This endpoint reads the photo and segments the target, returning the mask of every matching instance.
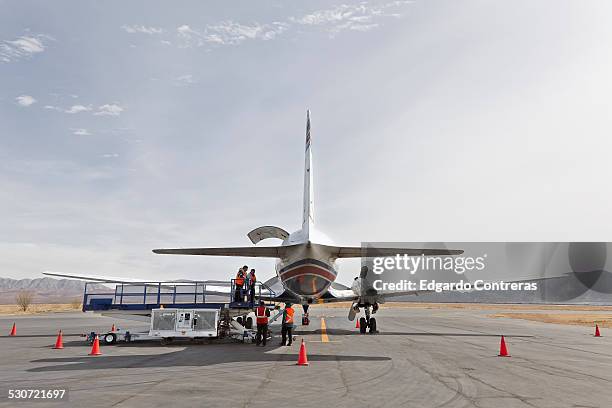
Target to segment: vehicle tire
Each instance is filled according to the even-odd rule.
[[[246,320],[246,323],[245,328],[248,329],[252,329],[253,327],[253,321],[252,317],[248,317]]]
[[[108,333],[103,337],[104,343],[104,344],[111,345],[115,344],[117,339],[117,337],[115,333]]]
[[[365,334],[367,329],[367,323],[365,318],[363,317],[361,317],[359,321],[360,325],[360,332],[361,334]]]
[[[370,330],[370,334],[375,334],[377,333],[376,320],[375,318],[372,318],[371,317],[369,326]]]
[[[243,325],[243,320],[242,316],[238,316],[236,319],[237,322],[241,325]]]
[[[161,345],[167,345],[172,342],[173,338],[172,337],[168,337],[166,338],[162,338],[160,341]]]

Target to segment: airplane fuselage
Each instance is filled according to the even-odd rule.
[[[310,303],[324,295],[337,277],[337,268],[335,259],[332,255],[313,243],[331,245],[331,241],[322,233],[310,228],[307,234],[302,230],[296,231],[283,241],[282,246],[294,246],[292,250],[288,252],[286,256],[278,260],[276,264],[276,272],[285,289],[297,296],[304,302]]]

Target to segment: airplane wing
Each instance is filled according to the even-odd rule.
[[[332,246],[313,244],[313,246],[317,246],[338,258],[351,258],[383,256],[407,255],[414,256],[459,255],[463,253],[463,250],[444,249],[416,249],[404,248],[360,247]],[[296,245],[294,246],[258,247],[232,247],[210,248],[187,248],[165,249],[154,249],[153,252],[157,254],[172,254],[195,255],[222,256],[259,257],[281,258]]]
[[[206,285],[206,289],[198,290],[198,293],[208,296],[228,296],[230,293],[230,287],[231,283],[227,281],[210,280],[204,281],[185,280],[175,281],[155,281],[155,284],[150,280],[131,278],[117,277],[94,275],[87,275],[63,273],[58,272],[44,271],[43,275],[75,279],[104,284],[105,283],[114,284],[143,285],[157,287],[157,282],[161,283],[163,288],[171,288],[182,284],[189,285],[199,284]]]
[[[49,276],[64,277],[62,278],[76,279],[94,282],[107,283],[143,283],[150,282],[150,280],[145,280],[132,278],[91,275],[77,274],[58,272],[46,271],[42,274]]]
[[[334,254],[338,258],[350,258],[373,257],[380,257],[400,255],[417,256],[423,255],[428,256],[459,255],[463,253],[463,250],[446,249],[434,249],[424,248],[420,249],[408,248],[369,247],[328,246],[323,245],[318,245]]]
[[[188,248],[166,249],[154,249],[153,252],[157,254],[171,254],[194,255],[223,256],[256,257],[282,258],[288,250],[294,246],[277,246],[275,247],[233,247],[211,248]]]
[[[142,279],[134,278],[116,277],[96,275],[91,275],[77,274],[58,272],[46,271],[42,274],[49,276],[53,276],[66,278],[83,280],[92,282],[107,283],[142,284],[147,283],[151,283],[152,279]],[[231,286],[229,281],[207,280],[208,281],[183,280],[185,279],[178,281],[174,280],[166,281],[159,281],[155,280],[155,282],[178,284],[179,285],[182,283],[189,284],[200,283],[214,286],[227,287]]]

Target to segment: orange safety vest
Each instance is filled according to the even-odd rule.
[[[240,272],[239,272],[236,277],[235,281],[237,286],[242,286],[244,283],[244,274]]]
[[[256,275],[254,274],[250,274],[248,275],[249,279],[249,283],[253,284],[254,283],[256,282]]]
[[[293,324],[294,318],[294,309],[290,307],[285,309],[286,313],[286,317],[285,322],[287,324]]]
[[[260,306],[256,308],[256,323],[259,325],[263,325],[268,324],[268,318],[266,315],[266,307],[264,306]]]

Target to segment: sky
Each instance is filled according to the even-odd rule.
[[[225,279],[244,263],[257,268],[261,279],[272,277],[274,260],[154,255],[152,247],[250,246],[246,233],[261,225],[276,225],[292,232],[301,226],[305,111],[311,109],[316,226],[341,245],[358,245],[363,241],[408,242],[491,241],[610,241],[612,237],[609,151],[612,147],[612,31],[610,2],[543,1],[308,1],[187,1],[179,3],[163,1],[0,1],[0,277],[37,278],[45,270],[155,279]],[[343,261],[338,281],[346,283],[358,274],[358,263]]]

